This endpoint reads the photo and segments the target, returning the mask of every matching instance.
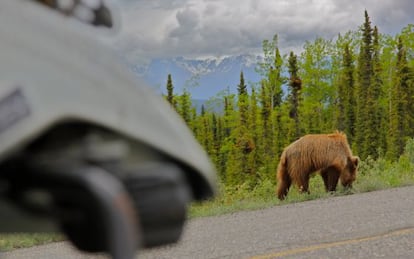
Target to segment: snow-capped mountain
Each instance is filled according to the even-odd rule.
[[[260,75],[254,70],[261,59],[260,56],[246,55],[241,55],[218,58],[190,59],[179,57],[168,59],[155,59],[145,66],[131,66],[131,69],[147,82],[147,83],[161,92],[165,93],[167,78],[168,74],[171,74],[175,93],[180,94],[184,88],[188,90],[194,99],[208,99],[224,91],[229,91],[234,94],[240,81],[240,72],[243,71],[245,82],[247,85],[260,81]]]

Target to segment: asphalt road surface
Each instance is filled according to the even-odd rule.
[[[178,244],[139,252],[138,258],[243,258],[257,259],[278,258],[414,258],[414,186],[336,197],[274,207],[269,209],[236,213],[213,217],[199,218],[191,220],[187,223],[182,239]],[[7,253],[1,253],[0,257],[13,259],[18,258],[108,258],[101,255],[87,255],[76,252],[66,241],[27,249],[22,249]]]

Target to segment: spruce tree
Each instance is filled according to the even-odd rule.
[[[338,85],[338,105],[337,128],[339,130],[344,131],[347,136],[349,143],[352,144],[353,139],[355,132],[355,111],[356,107],[355,88],[354,71],[353,56],[352,51],[350,48],[349,43],[346,43],[343,50],[342,64],[342,68],[340,77],[340,81]]]
[[[218,171],[218,174],[221,180],[224,182],[226,181],[225,177],[227,158],[228,150],[225,148],[226,144],[226,139],[224,135],[225,134],[224,129],[224,119],[221,117],[215,117],[217,118],[216,129],[216,134],[214,138],[216,143],[216,167]]]
[[[359,56],[358,63],[358,81],[356,93],[357,93],[356,125],[355,126],[355,144],[354,146],[358,155],[363,159],[364,159],[368,156],[368,152],[365,147],[367,133],[370,129],[368,127],[367,123],[369,115],[368,113],[367,104],[368,92],[371,85],[371,80],[373,72],[372,59],[372,32],[371,23],[367,11],[365,11],[365,21],[362,28],[362,39]]]
[[[240,75],[240,82],[237,88],[238,90],[238,105],[239,110],[240,124],[243,125],[247,126],[247,121],[248,113],[247,115],[248,103],[248,99],[247,86],[245,83],[243,72],[241,72]]]
[[[251,172],[251,168],[248,162],[249,155],[255,147],[252,139],[250,130],[248,123],[248,98],[247,87],[245,83],[243,72],[240,72],[240,81],[238,87],[238,104],[239,122],[235,133],[237,134],[236,139],[237,150],[235,156],[241,158],[238,160],[239,166],[239,173],[246,174]],[[243,176],[242,178],[247,179]]]
[[[250,98],[250,103],[249,108],[250,112],[249,121],[249,128],[252,135],[252,139],[255,146],[252,153],[249,158],[249,163],[251,166],[252,173],[257,172],[258,167],[262,165],[260,157],[264,155],[261,153],[262,149],[261,150],[260,127],[259,108],[258,106],[256,92],[255,88],[252,88],[252,92]]]
[[[223,124],[224,130],[224,137],[226,138],[230,136],[235,125],[235,119],[234,100],[234,95],[232,94],[224,97],[224,126]]]
[[[219,163],[218,157],[219,151],[221,144],[222,140],[220,120],[218,119],[215,113],[212,113],[211,118],[212,123],[212,127],[213,147],[213,157],[212,159],[217,166]]]
[[[404,112],[403,115],[404,124],[403,125],[404,140],[409,137],[414,137],[414,128],[413,130],[414,122],[414,86],[412,69],[409,67],[407,55],[407,49],[401,37],[399,37],[398,45],[397,62],[397,69],[396,71],[398,80],[400,87],[403,92],[402,99],[403,97],[403,104],[402,102]]]
[[[214,155],[215,157],[214,139],[213,134],[213,129],[212,122],[211,122],[209,114],[205,112],[204,104],[202,107],[202,111],[200,115],[200,116],[202,123],[202,142],[201,142],[204,148],[210,157],[213,158]]]
[[[174,92],[174,88],[173,86],[171,74],[168,74],[167,79],[166,90],[167,88],[167,100],[171,105],[171,106],[175,108],[174,95],[173,90]]]
[[[375,25],[373,33],[373,43],[372,47],[373,51],[372,62],[372,74],[371,78],[370,85],[367,90],[366,105],[365,107],[367,116],[365,122],[364,139],[363,154],[366,156],[372,156],[375,160],[378,156],[379,147],[383,146],[381,142],[381,117],[383,112],[381,108],[379,103],[381,94],[382,84],[381,74],[380,51],[378,30]]]
[[[407,96],[407,92],[409,84],[409,70],[407,65],[406,54],[401,38],[399,38],[398,41],[397,60],[396,69],[393,82],[394,82],[391,88],[389,103],[390,110],[389,113],[389,126],[387,142],[387,157],[393,160],[397,159],[402,154],[404,147],[404,140],[407,135],[409,116],[413,116],[407,114],[407,101],[411,99],[412,102],[412,96]]]
[[[236,118],[236,113],[234,105],[234,97],[233,93],[228,95],[224,96],[224,112],[222,128],[223,128],[223,139],[222,144],[220,150],[220,158],[222,162],[221,166],[222,170],[222,176],[225,183],[231,185],[237,185],[242,180],[240,179],[239,162],[240,157],[236,144],[235,132],[234,130],[237,124]]]
[[[191,94],[185,89],[184,88],[183,94],[179,96],[178,100],[177,101],[177,108],[178,112],[184,120],[188,126],[191,126],[192,111],[191,109],[192,105],[191,100]]]
[[[300,100],[301,96],[302,82],[298,75],[298,71],[297,56],[292,52],[290,52],[288,62],[289,68],[288,68],[290,76],[289,83],[290,92],[289,97],[290,109],[289,114],[290,118],[294,120],[293,138],[295,139],[299,138],[301,134],[300,130],[299,115],[299,108]]]

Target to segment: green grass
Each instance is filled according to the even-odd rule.
[[[339,183],[337,192],[333,193],[325,193],[322,179],[318,174],[311,178],[310,183],[310,194],[305,194],[299,193],[295,187],[292,187],[285,201],[279,201],[275,195],[276,184],[270,181],[263,181],[253,188],[250,188],[248,184],[231,188],[220,186],[221,193],[213,200],[207,201],[203,203],[195,203],[190,208],[190,218],[208,216],[212,216],[244,210],[251,210],[265,208],[278,205],[305,201],[342,195],[367,192],[384,189],[412,185],[414,185],[414,143],[409,142],[407,146],[405,154],[401,156],[399,160],[395,162],[390,162],[383,158],[375,160],[369,158],[361,162],[358,171],[357,179],[353,186],[353,190],[345,190]]]
[[[283,201],[278,200],[275,194],[276,185],[269,181],[265,181],[265,186],[259,185],[252,190],[237,189],[237,192],[222,191],[215,199],[200,203],[194,203],[190,208],[190,218],[209,216],[213,216],[245,210],[253,210],[266,208],[286,204],[306,201],[335,196],[348,194],[341,188],[335,193],[326,193],[324,189],[322,178],[319,176],[311,177],[310,184],[311,193],[307,194],[299,193],[296,187],[292,187],[287,198]]]
[[[37,245],[39,245],[52,242],[61,241],[65,238],[62,235],[58,234],[32,233],[34,234],[20,233],[18,234],[0,234],[0,251],[6,251],[19,248],[31,247]]]

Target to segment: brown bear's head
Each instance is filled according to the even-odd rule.
[[[359,161],[359,157],[355,156],[353,156],[348,159],[347,166],[343,172],[340,177],[342,185],[347,188],[351,188],[352,187],[352,183],[354,182],[356,178],[358,165]]]

